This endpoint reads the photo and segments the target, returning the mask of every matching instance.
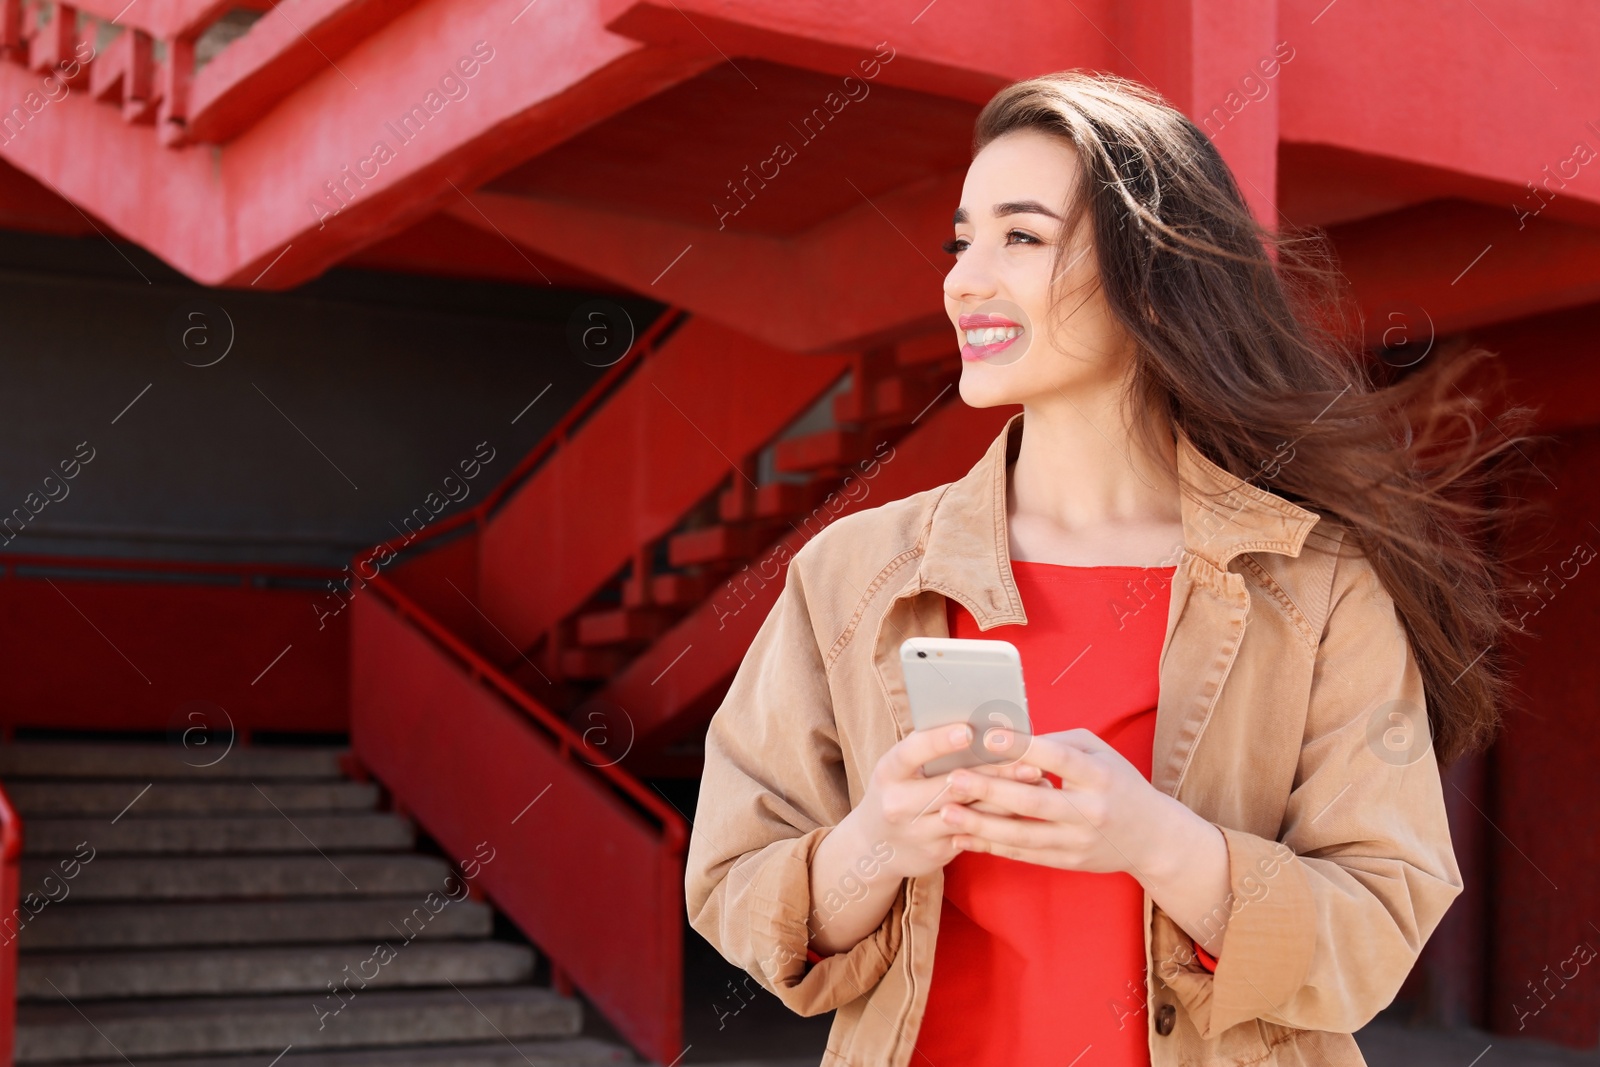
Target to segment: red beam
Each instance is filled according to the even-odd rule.
[[[77,8],[100,20],[125,27],[138,27],[156,38],[167,39],[183,36],[196,36],[230,9],[236,7],[255,8],[254,2],[239,3],[234,0],[138,0],[131,4],[126,0],[77,0]]]
[[[1438,335],[1600,300],[1600,231],[1539,217],[1519,228],[1519,220],[1511,210],[1445,200],[1329,229],[1343,270],[1365,318],[1367,343],[1376,344],[1399,322],[1413,339],[1420,333]]]
[[[1117,63],[1116,43],[1101,29],[1114,26],[1113,0],[1081,0],[1068,6],[1045,0],[1020,0],[1007,5],[1004,18],[985,19],[981,33],[974,33],[969,14],[922,0],[890,13],[881,4],[837,4],[824,0],[600,0],[601,16],[608,29],[659,46],[701,50],[708,40],[729,57],[749,56],[830,74],[848,75],[860,59],[887,42],[896,56],[875,80],[891,85],[982,103],[1008,82],[1069,66],[1109,69]]]
[[[327,65],[217,154],[207,147],[171,150],[85,93],[69,94],[32,116],[24,133],[0,145],[5,160],[53,186],[116,233],[143,245],[203,283],[285,289],[317,275],[355,250],[437,212],[472,188],[599,119],[719,61],[721,57],[642,48],[601,28],[587,7],[536,6],[514,23],[525,3],[433,0],[384,25],[334,65]],[[447,99],[438,85],[478,43],[495,51],[459,99]],[[9,64],[0,64],[0,100],[17,101],[38,90],[39,76]],[[388,130],[416,107],[433,108],[424,133],[403,140]],[[375,164],[374,144],[385,139],[393,158]],[[182,100],[162,104],[173,117],[184,115]]]
[[[939,243],[948,237],[950,212],[959,199],[962,174],[949,174],[868,202],[792,239],[644,218],[606,207],[482,192],[473,195],[473,205],[452,205],[448,209],[458,220],[502,233],[511,240],[642,292],[660,293],[674,303],[715,319],[774,347],[803,353],[862,346],[904,335],[943,321]]]
[[[1440,24],[1433,14],[1361,0],[1286,7],[1276,33],[1266,0],[1232,0],[1223,6],[1164,0],[1155,21],[1100,0],[1059,8],[1036,2],[977,41],[944,4],[928,5],[886,36],[879,11],[809,3],[688,1],[684,4],[607,2],[601,9],[427,0],[378,25],[353,3],[319,0],[315,40],[350,49],[332,62],[308,69],[308,45],[271,15],[206,68],[186,100],[180,63],[166,65],[173,84],[162,104],[166,115],[190,120],[203,136],[230,136],[226,153],[172,151],[82,92],[52,103],[0,152],[109,226],[202,282],[286,288],[447,206],[469,211],[460,194],[687,77],[746,54],[838,75],[883,43],[897,56],[879,72],[883,83],[977,101],[1002,81],[1078,64],[1147,77],[1193,113],[1202,113],[1260,66],[1269,37],[1287,40],[1296,54],[1217,138],[1260,211],[1270,189],[1273,108],[1286,141],[1330,145],[1525,191],[1526,183],[1559,182],[1548,218],[1600,203],[1600,194],[1572,168],[1576,143],[1600,144],[1581,105],[1600,88],[1600,75],[1579,58],[1600,41],[1594,20],[1526,17],[1512,0],[1484,2],[1468,17]],[[372,146],[480,39],[503,57],[430,120],[428,135],[391,144],[393,158],[376,165]],[[180,51],[219,9],[208,0],[144,0],[123,16]],[[0,63],[0,99],[18,100],[37,89],[38,75]],[[607,263],[593,273],[635,286],[643,266]],[[903,320],[921,306],[904,293],[882,298]],[[83,9],[108,19],[122,0],[96,0]],[[342,211],[330,221],[311,205],[320,196]],[[881,311],[861,317],[869,327],[894,317]],[[837,291],[814,287],[813,307]],[[720,315],[705,299],[684,303]],[[948,189],[933,196],[948,214]]]
[[[190,96],[186,138],[192,142],[223,142],[231,140],[259,120],[262,114],[339,60],[371,34],[415,6],[418,0],[305,0],[292,6],[293,18],[276,7],[255,23],[243,37],[233,42],[196,75]]]
[[[1323,2],[1283,3],[1280,32],[1296,47],[1297,57],[1283,69],[1281,124],[1283,140],[1337,147],[1491,180],[1522,195],[1528,182],[1541,183],[1545,166],[1559,167],[1580,140],[1600,152],[1600,114],[1592,106],[1600,92],[1600,71],[1591,59],[1600,49],[1600,24],[1586,3],[1551,5],[1522,0],[1473,0],[1446,16],[1434,5],[1393,4],[1384,0],[1341,0],[1334,6]],[[1600,205],[1600,183],[1592,175],[1568,181],[1560,197]],[[1598,161],[1567,170],[1571,176],[1600,166]]]

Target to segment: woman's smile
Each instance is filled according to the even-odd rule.
[[[965,339],[960,349],[963,360],[974,361],[985,359],[1008,348],[1025,332],[1022,326],[1005,317],[986,314],[960,315],[959,325]]]

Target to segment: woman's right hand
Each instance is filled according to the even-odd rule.
[[[947,774],[925,777],[921,767],[937,758],[964,750],[971,744],[972,727],[966,723],[912,732],[888,749],[877,762],[863,798],[848,818],[858,822],[858,832],[867,842],[887,844],[891,854],[883,865],[894,878],[919,877],[944,867],[960,851],[951,844],[957,832],[940,816],[940,808],[950,799]],[[985,736],[997,761],[968,768],[975,773],[986,773],[1018,781],[1047,785],[1036,766],[1005,758],[1005,744],[1028,743],[1029,737],[991,728]],[[977,809],[990,810],[979,802],[967,802]]]

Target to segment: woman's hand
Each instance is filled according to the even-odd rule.
[[[1090,730],[1077,729],[1033,737],[1019,764],[1035,766],[1060,778],[1060,788],[1037,789],[994,778],[952,772],[949,799],[939,813],[946,824],[959,831],[956,846],[1048,866],[1095,872],[1126,872],[1146,883],[1151,875],[1169,867],[1167,851],[1173,841],[1207,823],[1175,799],[1157,790],[1131,762]],[[970,801],[983,801],[1004,814],[986,814],[971,810]]]
[[[952,842],[959,830],[940,817],[941,802],[950,801],[949,807],[963,808],[965,798],[952,799],[948,775],[924,777],[922,766],[938,757],[958,752],[971,745],[971,725],[960,725],[913,732],[886,751],[876,764],[862,800],[846,819],[856,823],[859,837],[869,842],[886,842],[892,852],[885,865],[895,877],[918,877],[942,868],[961,850]],[[1039,790],[1043,777],[1039,768],[1016,759],[1003,764],[997,761],[957,771],[981,782],[1005,782],[1021,790]],[[1005,738],[992,736],[1002,731],[988,731],[994,741],[990,750],[1003,753]],[[986,806],[987,811],[999,813],[1006,809]]]

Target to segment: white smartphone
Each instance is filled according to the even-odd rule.
[[[967,750],[940,757],[923,766],[925,776],[941,775],[960,767],[1014,762],[1018,748],[1003,756],[992,752],[985,745],[986,734],[995,728],[1014,731],[1025,748],[1031,732],[1020,654],[1014,645],[1004,640],[915,637],[906,639],[900,646],[900,656],[915,729],[921,730],[963,722],[973,725],[973,739]]]

